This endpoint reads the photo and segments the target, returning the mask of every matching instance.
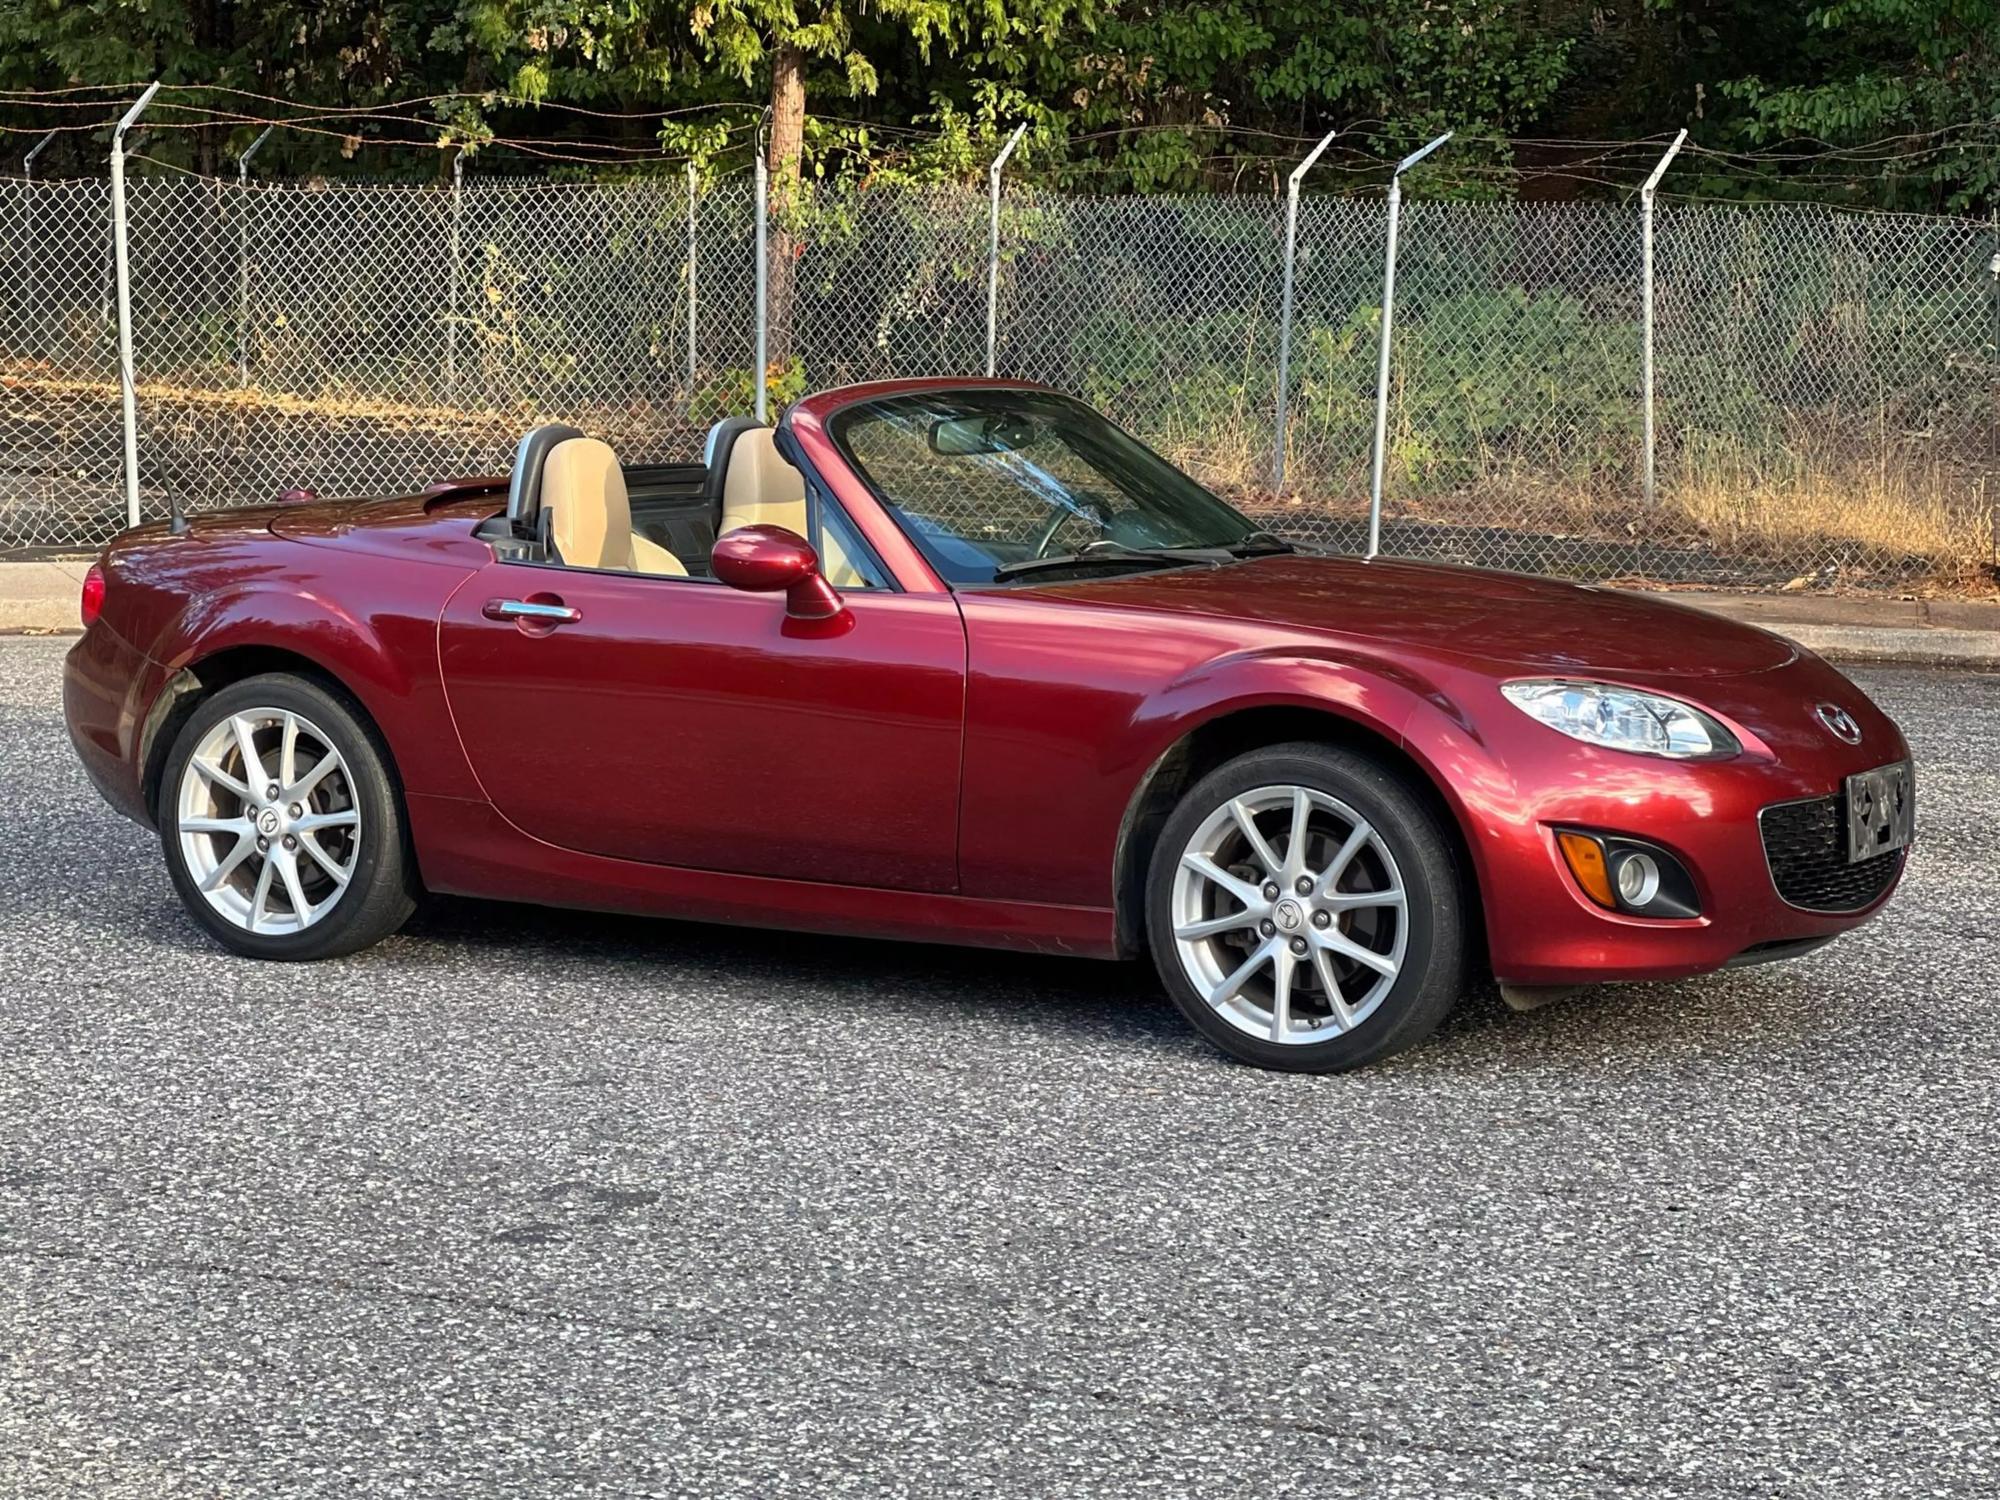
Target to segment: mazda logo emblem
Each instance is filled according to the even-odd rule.
[[[1296,931],[1303,925],[1304,915],[1300,907],[1294,902],[1288,899],[1279,903],[1275,913],[1276,924],[1282,929],[1288,932]]]
[[[1826,729],[1843,742],[1852,745],[1858,744],[1862,737],[1862,731],[1853,716],[1845,709],[1831,703],[1821,703],[1815,707],[1815,715]]]

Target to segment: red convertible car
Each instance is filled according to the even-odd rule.
[[[528,433],[509,479],[452,481],[410,497],[241,509],[122,535],[88,574],[84,634],[67,659],[66,718],[85,768],[114,808],[159,830],[171,879],[194,919],[234,951],[279,960],[344,955],[394,932],[424,891],[707,920],[1151,960],[1191,1023],[1239,1058],[1287,1070],[1347,1069],[1413,1046],[1482,972],[1522,1004],[1540,987],[1683,976],[1802,953],[1863,922],[1890,897],[1912,839],[1913,773],[1901,733],[1851,682],[1805,651],[1760,631],[1642,597],[1492,572],[1324,555],[1263,530],[1085,406],[1043,388],[992,380],[880,383],[809,396],[772,428],[739,418],[716,426],[701,465],[624,467],[608,446],[562,426]]]

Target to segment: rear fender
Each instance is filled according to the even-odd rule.
[[[201,679],[203,665],[231,653],[252,650],[295,658],[343,688],[370,717],[388,745],[405,789],[434,795],[478,797],[437,681],[436,619],[398,614],[360,615],[315,592],[271,584],[201,593],[191,600],[155,641],[151,655],[171,673],[162,696],[169,708],[148,718],[154,736],[173,721],[173,701]],[[155,745],[143,749],[148,765]]]
[[[411,679],[386,644],[376,624],[319,595],[271,587],[256,586],[197,595],[168,628],[152,653],[156,661],[178,671],[225,652],[248,647],[282,650],[303,658],[345,686],[381,722],[381,707],[410,694]]]

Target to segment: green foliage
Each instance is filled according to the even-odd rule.
[[[454,146],[504,156],[507,138],[541,143],[505,163],[510,171],[590,171],[561,158],[611,147],[630,173],[649,169],[649,150],[695,160],[708,178],[746,169],[778,54],[802,56],[808,116],[802,167],[807,181],[874,186],[976,181],[1015,124],[1030,127],[1009,175],[1084,192],[1276,190],[1308,140],[1338,125],[1343,135],[1313,181],[1318,189],[1379,189],[1389,160],[1446,127],[1459,138],[1410,181],[1413,197],[1584,196],[1633,185],[1640,162],[1606,168],[1592,150],[1507,145],[1523,138],[1635,139],[1689,126],[1696,145],[1737,155],[1683,158],[1670,184],[1716,196],[1835,199],[1873,206],[1979,212],[2000,198],[2000,0],[1235,0],[411,0],[0,0],[0,87],[20,91],[95,85],[116,91],[76,109],[0,102],[0,119],[22,151],[36,129],[77,124],[40,162],[45,174],[100,168],[115,103],[136,79],[229,86],[312,111],[432,98],[421,121],[325,120],[275,136],[259,160],[259,175],[437,176]],[[154,107],[146,154],[209,174],[224,172],[260,127],[245,118],[274,112],[260,100],[165,93]]]
[[[723,418],[753,411],[756,403],[756,372],[750,368],[734,368],[722,372],[697,390],[689,405],[689,420],[694,425],[706,427]],[[770,410],[775,415],[806,394],[808,387],[806,371],[801,357],[794,355],[771,363],[764,373],[764,383]]]
[[[1837,0],[1807,10],[1801,43],[1788,68],[1728,81],[1721,92],[1749,109],[1744,132],[1759,144],[1803,138],[1854,148],[1895,136],[1895,163],[1879,177],[1879,200],[1889,204],[1927,196],[1935,206],[1972,211],[2000,194],[2000,0]],[[1867,173],[1870,155],[1828,169]]]

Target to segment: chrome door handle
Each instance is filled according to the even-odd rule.
[[[560,604],[517,600],[496,599],[488,601],[482,610],[486,617],[496,620],[529,621],[548,624],[575,623],[581,619],[580,610]]]

